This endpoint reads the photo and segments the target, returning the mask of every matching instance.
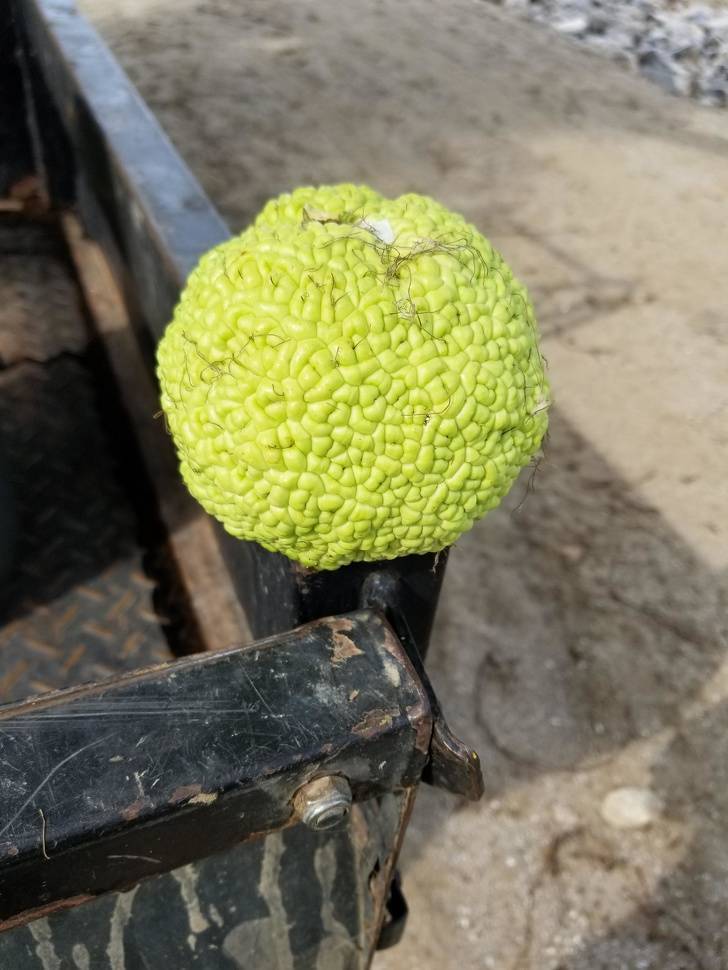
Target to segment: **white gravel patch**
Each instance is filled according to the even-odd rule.
[[[627,65],[672,94],[691,97],[708,106],[728,107],[728,6],[672,0],[491,0],[499,5],[552,28]]]

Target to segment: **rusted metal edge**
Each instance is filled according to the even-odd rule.
[[[49,903],[44,906],[37,907],[21,912],[10,918],[0,921],[0,933],[8,931],[32,921],[50,916],[63,910],[74,908],[93,899],[92,895],[81,895]]]
[[[253,640],[246,615],[239,601],[210,519],[188,493],[180,479],[173,447],[159,414],[159,398],[140,348],[122,297],[103,251],[97,243],[87,237],[77,216],[67,211],[61,214],[61,223],[93,325],[101,340],[154,491],[179,579],[193,614],[200,640],[200,649],[213,650]]]
[[[369,947],[369,957],[364,969],[367,970],[371,966],[386,913],[386,904],[387,898],[403,843],[405,835],[414,807],[417,791],[415,786],[403,792],[397,836],[378,873],[370,883],[369,890],[372,896],[373,902],[374,921],[370,926],[368,939]]]
[[[403,649],[407,656],[414,676],[418,677],[427,694],[434,721],[433,731],[427,738],[429,754],[422,778],[425,782],[471,801],[478,801],[484,793],[484,783],[480,759],[476,751],[460,740],[449,727],[426,671],[415,640],[409,627],[406,613],[402,607],[401,581],[394,571],[386,569],[370,574],[362,589],[361,605],[379,612],[391,625],[398,649]]]

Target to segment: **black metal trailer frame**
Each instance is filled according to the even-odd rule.
[[[0,13],[0,196],[59,223],[135,440],[169,553],[168,573],[182,603],[176,661],[0,706],[0,930],[0,967],[74,968],[203,967],[297,970],[364,970],[376,947],[397,941],[407,912],[394,874],[397,856],[420,779],[475,800],[483,792],[478,757],[449,731],[423,666],[447,558],[446,552],[314,573],[251,543],[236,542],[200,513],[179,482],[174,455],[160,422],[150,419],[154,403],[153,352],[185,278],[201,253],[228,235],[227,228],[106,47],[68,0],[15,0]],[[43,806],[53,805],[52,832]]]

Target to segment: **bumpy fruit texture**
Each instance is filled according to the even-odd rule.
[[[260,543],[310,567],[329,570],[355,560],[377,560],[444,549],[498,503],[541,444],[547,425],[548,392],[533,312],[527,293],[486,239],[463,219],[429,198],[411,194],[389,201],[367,187],[339,186],[300,189],[269,202],[251,228],[207,253],[192,273],[157,352],[163,404],[188,489],[233,535]]]

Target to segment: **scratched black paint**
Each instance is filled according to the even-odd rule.
[[[182,870],[145,880],[132,893],[105,895],[75,909],[49,916],[41,930],[59,960],[59,970],[79,970],[73,949],[81,946],[88,955],[90,970],[148,970],[168,967],[174,970],[196,967],[212,970],[277,970],[286,964],[294,970],[317,970],[321,967],[354,970],[364,968],[372,942],[371,929],[376,904],[369,893],[368,878],[378,856],[392,844],[398,828],[397,795],[387,795],[382,802],[363,802],[357,809],[364,814],[372,838],[359,847],[350,827],[319,834],[298,826],[270,839],[285,839],[278,884],[282,910],[276,917],[275,887],[266,886],[263,874],[269,854],[269,839],[244,844]],[[0,935],[0,967],[45,970],[30,924]],[[334,897],[327,900],[337,919],[335,935],[325,930],[322,912],[326,887],[320,884],[315,860],[323,847],[329,850],[327,861],[335,874]],[[298,923],[305,912],[320,938],[300,932],[288,936],[286,927]],[[339,962],[331,953],[344,952]],[[118,919],[126,911],[128,921]]]
[[[418,731],[431,729],[427,699],[405,654],[392,653],[395,636],[378,614],[361,611],[332,621],[323,620],[239,650],[190,657],[162,667],[0,708],[0,762],[5,766],[0,814],[0,921],[66,897],[117,890],[142,878],[226,849],[245,838],[284,826],[292,819],[291,798],[299,786],[315,774],[340,773],[349,778],[355,799],[361,800],[418,783],[427,755],[417,748]],[[345,636],[357,649],[342,660],[338,640]],[[392,662],[397,666],[396,686],[391,675]]]

